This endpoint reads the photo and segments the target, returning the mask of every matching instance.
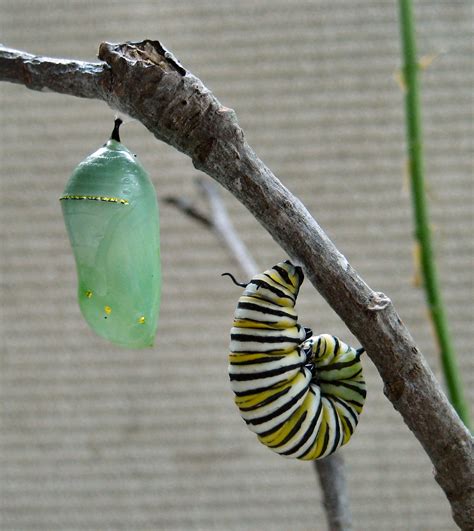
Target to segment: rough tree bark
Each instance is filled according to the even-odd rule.
[[[102,43],[99,50],[100,63],[93,64],[40,57],[0,47],[0,80],[22,84],[34,90],[48,90],[81,97],[101,99],[112,107],[141,121],[155,136],[191,157],[195,167],[211,176],[241,201],[295,262],[303,266],[307,277],[342,319],[364,347],[383,379],[385,394],[418,439],[433,463],[436,479],[449,500],[456,523],[463,529],[474,529],[474,462],[472,454],[473,438],[453,409],[388,297],[371,289],[336,248],[299,200],[282,184],[262,162],[247,143],[233,110],[222,106],[202,82],[181,66],[173,56],[157,41],[147,41],[119,44]]]

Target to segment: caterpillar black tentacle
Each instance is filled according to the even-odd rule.
[[[232,274],[228,272],[225,272],[220,275],[222,276],[229,276],[234,284],[240,287],[246,288],[248,284],[249,283],[242,283],[238,282]]]
[[[331,454],[348,442],[355,429],[365,401],[366,391],[360,360],[363,348],[356,350],[335,337],[327,334],[313,335],[312,329],[299,325],[294,305],[304,277],[302,269],[287,260],[252,278],[248,284],[240,284],[229,274],[236,284],[245,288],[236,308],[231,336],[229,362],[229,377],[242,418],[262,443],[280,455],[306,460],[314,460]]]

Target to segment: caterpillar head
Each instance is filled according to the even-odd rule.
[[[320,335],[312,335],[305,340],[301,346],[301,351],[305,353],[307,357],[307,361],[319,365],[325,365],[334,362],[334,360],[343,357],[347,358],[348,356],[355,359],[359,359],[365,348],[354,349],[340,340],[336,337],[329,334],[322,334]],[[308,329],[308,334],[312,330]]]

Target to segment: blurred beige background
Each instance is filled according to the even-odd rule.
[[[262,447],[244,425],[233,403],[226,372],[228,335],[239,290],[219,274],[225,270],[243,276],[223,245],[210,233],[161,202],[161,226],[164,285],[159,332],[154,350],[126,351],[107,344],[86,328],[76,301],[75,270],[58,199],[74,166],[108,138],[115,113],[100,102],[29,91],[21,86],[1,84],[1,275],[2,343],[0,363],[0,529],[5,530],[325,530],[320,493],[311,464],[285,460]],[[411,213],[405,170],[403,99],[395,78],[400,64],[396,1],[184,1],[118,1],[0,0],[1,42],[33,53],[95,61],[100,41],[159,39],[228,106],[235,109],[249,142],[283,182],[298,195],[370,286],[389,294],[438,377],[439,363],[421,291],[414,285]],[[438,55],[422,76],[428,188],[444,295],[470,405],[474,399],[473,318],[472,45],[472,5],[470,1],[416,1],[420,55]],[[454,530],[447,501],[433,480],[431,463],[383,394],[381,381],[370,360],[364,359],[370,393],[357,435],[343,453],[347,463],[355,530]],[[141,124],[130,120],[122,132],[123,142],[138,155],[150,173],[160,198],[180,194],[201,203],[193,181],[198,174],[186,157],[154,139]],[[233,221],[263,271],[286,256],[236,199],[221,192]],[[302,323],[319,332],[331,332],[355,342],[339,319],[309,284],[304,284],[298,305]]]

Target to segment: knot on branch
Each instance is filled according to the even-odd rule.
[[[112,107],[137,118],[154,133],[157,138],[164,141],[190,156],[197,167],[205,166],[216,146],[216,139],[220,138],[222,146],[243,146],[243,135],[233,110],[222,105],[200,80],[187,71],[174,56],[158,40],[147,40],[114,44],[105,42],[100,45],[99,58],[108,64],[110,72],[110,83],[108,97],[108,102]]]
[[[99,46],[99,58],[111,65],[115,62],[120,59],[133,63],[141,62],[145,66],[157,66],[165,72],[174,71],[178,72],[181,76],[185,76],[187,72],[173,54],[162,45],[160,41],[146,39],[146,40],[134,42],[130,41],[122,44],[115,44],[104,42]]]
[[[380,311],[386,309],[391,303],[391,299],[382,292],[373,292],[368,301],[367,308],[370,311]]]

